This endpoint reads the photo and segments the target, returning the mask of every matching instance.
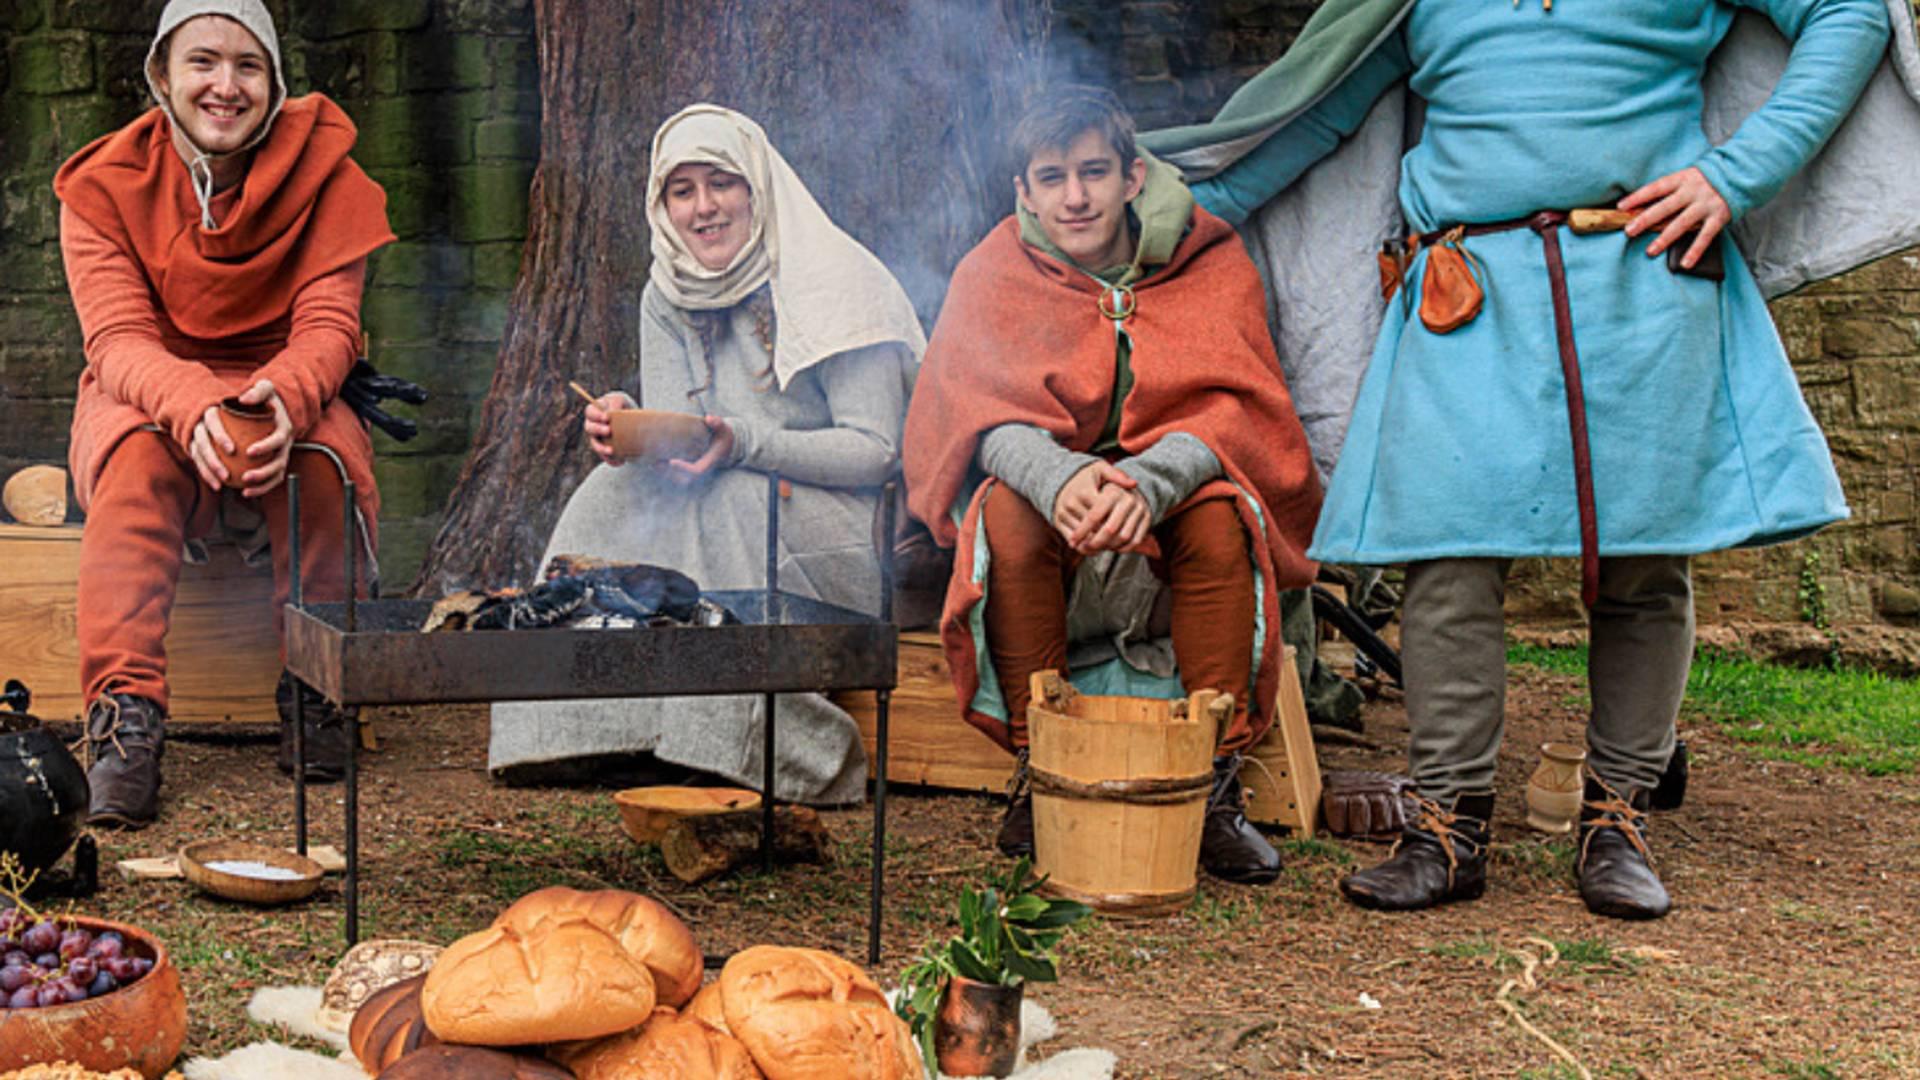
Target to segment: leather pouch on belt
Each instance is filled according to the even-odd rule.
[[[1419,313],[1423,325],[1436,334],[1447,334],[1472,321],[1482,310],[1484,295],[1477,260],[1461,245],[1462,231],[1456,229],[1426,249],[1426,267],[1423,275]]]

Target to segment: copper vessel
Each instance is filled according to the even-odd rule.
[[[1018,1063],[1021,1005],[1024,994],[1024,983],[1010,986],[982,983],[954,975],[943,992],[935,1024],[935,1052],[940,1073],[950,1076],[1009,1077]]]

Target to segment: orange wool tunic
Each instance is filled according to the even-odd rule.
[[[370,528],[378,511],[370,439],[356,415],[336,395],[358,353],[360,295],[366,256],[394,238],[387,224],[384,193],[348,156],[358,131],[337,105],[317,94],[287,101],[241,184],[214,199],[216,228],[204,229],[187,169],[172,145],[168,121],[158,108],[81,150],[61,168],[53,183],[62,207],[62,248],[89,361],[80,378],[68,456],[83,510],[108,456],[131,431],[155,422],[182,448],[206,409],[262,377],[271,380],[288,410],[296,439],[322,443],[341,455]]]

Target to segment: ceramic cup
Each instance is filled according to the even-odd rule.
[[[236,450],[230,454],[221,449],[216,440],[213,451],[228,471],[226,486],[237,490],[244,487],[241,477],[249,470],[260,466],[267,459],[249,457],[246,452],[250,446],[272,434],[276,425],[273,411],[270,404],[245,405],[236,397],[228,397],[220,403],[221,421]]]
[[[1548,742],[1541,746],[1541,761],[1529,781],[1526,792],[1527,822],[1531,827],[1547,833],[1564,834],[1571,830],[1577,818],[1583,794],[1583,765],[1587,756],[1585,748],[1570,743]]]

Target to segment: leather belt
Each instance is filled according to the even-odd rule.
[[[1543,242],[1553,308],[1556,337],[1566,395],[1579,518],[1583,602],[1590,610],[1598,600],[1599,566],[1596,504],[1581,370],[1573,332],[1564,260],[1558,232],[1569,221],[1570,211],[1543,210],[1527,216],[1497,222],[1461,225],[1414,236],[1410,246],[1429,246],[1456,232],[1466,238],[1526,228],[1536,233]]]

